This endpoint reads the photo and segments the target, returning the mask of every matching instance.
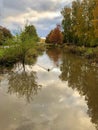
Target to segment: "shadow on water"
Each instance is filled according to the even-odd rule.
[[[96,124],[96,129],[98,129],[98,69],[95,67],[91,67],[93,66],[88,65],[88,61],[84,59],[80,58],[76,56],[76,57],[72,55],[68,54],[65,54],[65,52],[62,56],[62,64],[60,68],[62,73],[61,74],[60,76],[59,76],[62,81],[68,81],[68,86],[75,90],[79,90],[78,91],[80,94],[81,95],[85,96],[85,100],[87,101],[88,109],[88,113],[91,118],[91,121]]]

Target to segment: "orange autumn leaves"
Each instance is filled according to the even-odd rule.
[[[60,25],[56,25],[58,26],[52,30],[47,36],[46,39],[46,43],[60,44],[64,43],[63,42],[63,35],[60,29]]]

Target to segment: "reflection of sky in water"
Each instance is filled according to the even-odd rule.
[[[47,68],[51,66],[52,64],[53,66],[53,61],[50,60],[48,56],[48,54],[47,56],[45,52],[42,58],[41,55],[38,59],[37,64],[39,64],[46,67]],[[43,61],[43,59],[44,59],[44,60]],[[47,65],[47,63],[48,63],[48,64]]]
[[[87,113],[87,109],[88,109],[85,101],[85,97],[81,97],[78,92],[68,87],[68,83],[67,82],[63,82],[57,77],[59,76],[61,72],[60,72],[59,68],[55,68],[49,72],[45,70],[39,66],[37,64],[41,63],[40,64],[47,68],[48,67],[53,66],[53,62],[49,61],[49,58],[45,55],[42,57],[38,58],[38,60],[34,67],[30,67],[26,66],[27,70],[29,71],[33,70],[37,72],[37,74],[38,80],[37,78],[38,83],[43,85],[43,87],[39,93],[34,98],[30,103],[28,103],[22,98],[17,98],[14,94],[10,95],[6,93],[8,85],[7,74],[2,80],[0,86],[0,130],[87,130],[87,129],[91,130],[95,130],[94,126],[93,125],[90,121],[90,119],[86,113]]]

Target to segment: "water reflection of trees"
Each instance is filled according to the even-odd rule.
[[[10,94],[15,93],[20,97],[25,97],[29,103],[30,100],[32,100],[33,96],[37,94],[39,89],[41,88],[41,85],[38,85],[37,81],[36,80],[36,73],[34,72],[28,73],[24,71],[20,73],[11,73],[9,77],[9,86],[8,91]]]
[[[51,48],[46,51],[46,52],[49,57],[54,63],[57,67],[59,63],[59,59],[61,58],[61,49],[59,48]]]
[[[64,81],[68,81],[69,88],[70,87],[74,88],[72,89],[77,89],[81,95],[85,95],[85,100],[87,101],[88,109],[89,107],[88,111],[89,115],[91,118],[92,122],[96,124],[96,129],[98,129],[98,72],[97,68],[93,67],[92,67],[86,63],[88,62],[83,59],[80,59],[78,56],[78,58],[74,56],[75,57],[71,56],[73,55],[63,54],[62,59],[63,63],[62,61],[61,69],[62,73],[61,72],[60,78]]]

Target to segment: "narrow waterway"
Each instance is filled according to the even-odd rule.
[[[26,71],[24,72],[20,63],[16,64],[10,71],[3,73],[3,70],[1,71],[0,76],[0,130],[98,130],[98,68],[89,65],[87,60],[73,55],[64,53],[62,49],[54,48],[56,49],[50,49],[45,52],[40,56],[38,57],[36,63],[33,65],[25,65]]]

